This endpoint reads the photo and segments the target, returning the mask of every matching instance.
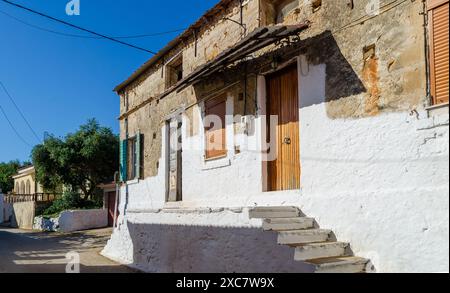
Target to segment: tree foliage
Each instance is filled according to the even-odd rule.
[[[69,134],[63,139],[51,136],[45,139],[44,143],[35,147],[32,152],[33,163],[35,167],[37,180],[42,184],[45,189],[54,190],[62,184],[70,188],[74,191],[81,191],[87,197],[91,197],[95,192],[98,185],[105,182],[112,181],[114,172],[118,170],[119,154],[119,140],[117,135],[114,135],[111,129],[100,126],[96,120],[92,119],[87,122],[87,124],[81,126],[77,132]]]
[[[1,189],[3,193],[7,193],[13,191],[14,187],[14,181],[11,177],[16,174],[18,170],[21,166],[20,162],[16,160],[17,161],[13,161],[6,163],[0,163],[0,189]]]

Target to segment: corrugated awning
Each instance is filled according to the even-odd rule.
[[[259,28],[254,31],[235,45],[221,53],[213,60],[199,67],[186,77],[178,82],[172,90],[180,91],[188,86],[196,83],[202,78],[206,77],[222,69],[226,66],[244,58],[249,55],[290,36],[297,35],[304,30],[309,27],[309,23],[299,24],[301,25],[279,26],[272,26]]]

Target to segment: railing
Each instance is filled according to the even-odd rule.
[[[5,196],[4,197],[4,202],[9,203],[33,202],[40,203],[48,203],[52,202],[61,196],[61,194],[43,193],[37,193],[35,194],[12,194]]]

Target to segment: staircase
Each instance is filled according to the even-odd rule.
[[[250,219],[263,219],[263,229],[266,231],[273,231],[278,232],[278,244],[285,245],[295,248],[295,260],[304,262],[313,265],[316,273],[365,273],[373,270],[368,259],[353,256],[349,243],[339,242],[333,240],[333,232],[330,230],[316,228],[315,222],[314,218],[302,217],[299,209],[295,207],[258,207],[250,210]]]

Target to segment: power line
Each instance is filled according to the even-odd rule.
[[[5,3],[27,11],[41,16],[71,27],[97,36],[117,43],[133,48],[139,50],[155,55],[157,54],[156,52],[137,46],[117,39],[117,38],[107,36],[79,26],[70,23],[48,15],[37,11],[27,7],[11,2],[7,0],[0,0]]]
[[[49,29],[24,21],[12,15],[0,10],[0,13],[18,22],[33,28],[46,32],[67,37],[81,38],[86,39],[102,39],[102,37],[95,36],[81,35],[62,32]],[[145,34],[138,35],[122,36],[113,36],[113,38],[118,39],[133,39],[151,37],[160,36],[183,31],[186,29],[175,29],[177,30],[172,30],[160,32]]]
[[[0,81],[0,85],[14,106],[33,134],[39,143],[41,140],[34,130],[31,125],[28,121],[23,113],[18,106],[13,98],[7,90],[5,86],[2,81]]]
[[[20,134],[14,126],[9,118],[6,113],[2,106],[0,104],[0,110],[5,118],[9,124],[11,128],[19,139],[25,144],[30,147],[34,147],[26,141]]]

